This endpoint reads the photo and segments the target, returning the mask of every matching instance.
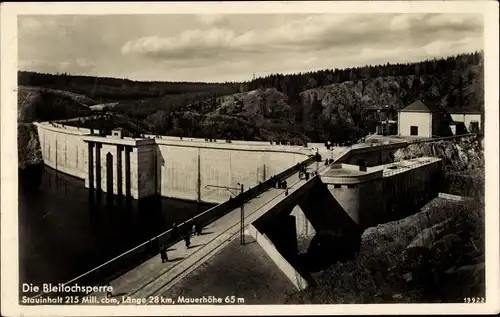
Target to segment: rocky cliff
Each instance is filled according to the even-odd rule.
[[[412,144],[405,148],[398,150],[395,154],[395,160],[398,161],[424,156],[439,157],[443,162],[443,167],[446,172],[458,172],[476,170],[484,170],[484,149],[481,140],[475,136],[470,136],[457,139],[446,140],[416,144]]]
[[[37,131],[36,126],[30,123],[18,123],[18,134],[17,138],[18,142],[18,168],[23,169],[30,166],[38,165],[43,163],[40,144]]]
[[[329,137],[328,132],[332,127],[344,125],[366,129],[366,121],[377,120],[377,114],[368,110],[387,106],[397,110],[403,108],[415,100],[419,99],[444,108],[458,106],[468,109],[484,110],[484,90],[483,67],[479,65],[472,65],[465,69],[457,70],[443,74],[431,74],[377,77],[365,79],[351,80],[306,90],[300,93],[301,107],[304,111],[302,120],[306,133],[321,128],[323,134],[316,136],[323,139]]]
[[[395,154],[395,160],[398,161],[424,156],[431,156],[440,158],[443,163],[443,179],[441,191],[447,193],[472,197],[479,199],[484,196],[485,177],[484,160],[484,150],[482,137],[469,136],[457,139],[446,140],[409,145],[408,147],[398,150]]]
[[[268,89],[257,89],[252,91],[203,100],[198,100],[171,112],[164,110],[158,111],[148,116],[145,120],[152,130],[160,134],[169,135],[178,135],[200,137],[208,137],[220,139],[271,140],[302,140],[300,129],[293,119],[290,106],[287,101],[287,96],[273,88]]]

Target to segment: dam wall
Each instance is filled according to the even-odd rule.
[[[79,129],[72,127],[46,123],[45,124],[35,123],[38,133],[43,160],[46,165],[54,169],[85,180],[86,171],[87,150],[86,145],[83,139],[84,135],[90,134],[90,130],[81,128]]]
[[[239,193],[241,183],[245,190],[306,160],[313,153],[310,149],[300,146],[272,145],[268,142],[234,141],[230,143],[223,141],[211,142],[201,139],[183,138],[148,135],[138,138],[108,136],[104,137],[92,135],[90,130],[54,123],[35,123],[38,130],[44,163],[57,170],[85,180],[85,186],[99,191],[132,197],[138,199],[158,194],[164,197],[214,203],[220,203]],[[220,187],[232,187],[231,191]]]
[[[162,140],[157,140],[156,156],[157,160],[157,183],[158,193],[162,196],[219,203],[228,199],[233,195],[229,190],[214,186],[226,186],[239,189],[238,183],[243,184],[245,188],[252,187],[289,168],[307,159],[308,155],[297,152],[283,151],[267,146],[231,145],[223,144],[219,146],[213,144],[195,143],[190,144],[166,143]]]

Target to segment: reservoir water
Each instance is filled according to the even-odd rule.
[[[45,283],[64,283],[167,230],[175,223],[180,223],[211,207],[205,204],[199,206],[195,203],[157,197],[128,202],[121,198],[114,197],[109,201],[103,194],[101,199],[95,200],[89,199],[89,193],[82,180],[69,176],[46,167],[37,167],[19,171],[19,271],[20,283],[32,283],[39,286]]]

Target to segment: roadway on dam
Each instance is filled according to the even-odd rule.
[[[191,247],[187,248],[183,240],[167,248],[168,262],[162,263],[159,254],[112,281],[110,284],[113,288],[113,295],[119,299],[123,296],[128,296],[134,298],[145,298],[163,293],[184,277],[190,273],[233,240],[239,237],[240,230],[241,210],[239,207],[224,216],[204,227],[202,235],[191,237]],[[281,202],[285,197],[285,190],[281,189],[271,188],[245,204],[244,211],[245,215],[244,222],[246,226],[250,224]],[[306,180],[299,178],[298,172],[286,178],[289,194],[291,194],[305,184]],[[319,173],[326,168],[324,162],[312,162],[307,169],[315,171],[319,166]],[[343,156],[349,148],[335,148],[332,156],[336,158]],[[104,293],[92,295],[107,296]]]

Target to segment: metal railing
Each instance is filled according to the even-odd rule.
[[[430,159],[428,160],[419,160],[418,162],[411,164],[406,165],[400,164],[402,165],[396,165],[399,163],[394,163],[393,167],[394,166],[398,167],[393,169],[389,168],[389,167],[383,170],[383,176],[386,177],[401,173],[405,171],[419,167],[426,165],[430,165],[430,164],[439,162],[439,160],[434,160]]]
[[[455,136],[439,137],[421,138],[413,140],[407,140],[406,142],[409,144],[413,144],[422,143],[439,141],[444,140],[458,139],[468,137],[474,136],[478,136],[481,134],[477,133],[468,133],[470,134],[454,135]]]

